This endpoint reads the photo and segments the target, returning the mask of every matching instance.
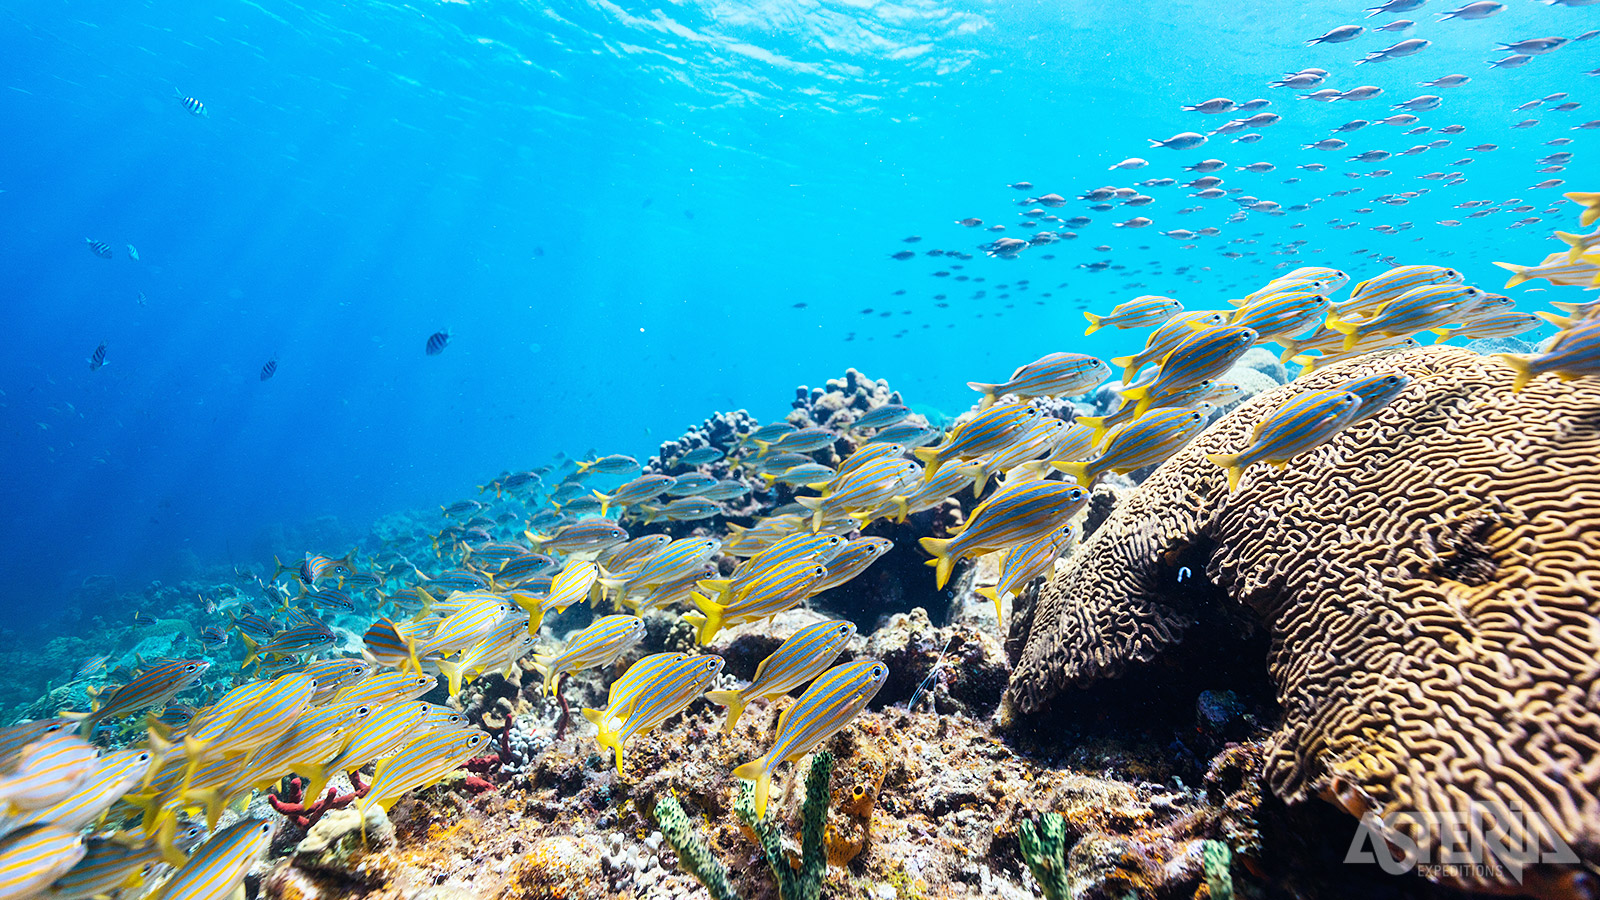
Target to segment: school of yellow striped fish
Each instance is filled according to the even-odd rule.
[[[606,492],[584,488],[587,477],[633,475],[640,464],[622,454],[587,460],[549,494],[518,540],[495,540],[481,523],[452,524],[436,537],[436,553],[458,566],[387,592],[399,569],[362,573],[355,553],[336,559],[310,554],[262,582],[277,621],[242,603],[229,614],[247,653],[231,688],[198,709],[175,699],[200,684],[214,664],[204,659],[150,659],[119,686],[97,693],[94,708],[0,729],[0,900],[93,898],[149,882],[159,900],[209,900],[234,895],[275,834],[276,822],[245,817],[219,829],[226,811],[296,775],[314,800],[342,773],[357,790],[356,809],[386,808],[482,754],[491,738],[454,707],[422,701],[443,680],[452,700],[470,681],[528,659],[552,696],[574,672],[609,669],[645,639],[647,612],[677,609],[702,649],[726,629],[762,623],[860,575],[894,547],[889,539],[860,533],[881,519],[900,523],[971,488],[977,503],[951,535],[919,539],[941,590],[959,561],[998,553],[999,583],[981,590],[1002,614],[1004,600],[1044,573],[1074,543],[1074,521],[1099,477],[1159,465],[1204,430],[1212,404],[1239,395],[1221,379],[1248,349],[1270,342],[1306,373],[1352,357],[1403,353],[1426,334],[1438,341],[1517,335],[1549,322],[1561,329],[1537,354],[1501,354],[1515,391],[1548,374],[1562,381],[1600,375],[1600,301],[1555,304],[1557,311],[1519,312],[1508,297],[1471,285],[1453,268],[1403,265],[1352,284],[1344,271],[1314,266],[1289,272],[1219,310],[1186,311],[1175,298],[1141,296],[1089,318],[1089,329],[1151,329],[1141,350],[1109,361],[1061,351],[1022,366],[1003,382],[968,382],[982,400],[948,435],[908,421],[912,411],[892,404],[868,411],[844,433],[780,422],[757,429],[735,450],[737,472],[815,492],[745,528],[730,524],[719,534],[632,534],[625,525],[712,520],[750,485],[699,471],[726,453],[703,446],[671,462],[681,474],[644,474]],[[701,697],[725,708],[728,733],[749,705],[803,690],[777,719],[766,754],[731,771],[755,784],[756,807],[764,815],[772,776],[848,725],[874,699],[889,672],[878,659],[838,661],[856,635],[855,623],[825,619],[795,633],[761,663],[749,685],[728,688],[715,653],[669,652],[644,655],[611,680],[604,708],[581,710],[623,776],[629,741],[660,727]],[[1281,468],[1380,411],[1408,386],[1397,371],[1297,395],[1261,418],[1248,446],[1210,457],[1231,493],[1260,462]],[[1503,263],[1515,284],[1531,278],[1591,290],[1600,287],[1600,232],[1558,235],[1569,248],[1532,266]],[[1070,422],[1046,413],[1036,399],[1079,397],[1108,380],[1115,365],[1122,377],[1120,411]],[[380,613],[365,634],[363,656],[320,658],[337,640],[318,611],[354,611],[359,602]],[[545,619],[580,604],[596,610],[591,623],[554,644],[546,638]],[[488,485],[498,495],[537,486],[538,473],[510,473]],[[1572,193],[1585,228],[1600,218],[1600,193]],[[813,457],[843,440],[853,448],[831,467]],[[478,512],[485,504],[469,499],[442,509],[452,520]]]

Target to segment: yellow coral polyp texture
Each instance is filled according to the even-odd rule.
[[[1354,814],[1442,814],[1496,801],[1525,810],[1594,867],[1600,860],[1600,573],[1600,381],[1541,379],[1513,394],[1510,370],[1465,349],[1435,347],[1338,364],[1251,401],[1215,424],[1130,494],[1043,592],[1010,687],[1008,700],[1022,713],[1038,712],[1065,690],[1136,673],[1183,639],[1195,621],[1238,603],[1271,630],[1267,667],[1283,714],[1269,740],[1263,775],[1278,796],[1292,803],[1320,797]],[[1252,468],[1231,497],[1222,473],[1205,455],[1243,447],[1256,423],[1292,395],[1387,371],[1408,373],[1415,381],[1389,408],[1279,470]],[[1519,886],[1510,871],[1451,869],[1429,877],[1469,889],[1563,897],[1576,892],[1584,867],[1534,865]],[[1171,560],[1194,555],[1205,554],[1194,575],[1216,587],[1204,609],[1175,606]]]

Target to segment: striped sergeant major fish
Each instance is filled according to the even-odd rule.
[[[722,731],[731,735],[749,700],[760,698],[775,699],[808,682],[832,665],[856,634],[856,626],[850,622],[829,620],[815,623],[795,633],[759,664],[750,683],[742,689],[709,691],[706,699],[727,708],[727,718]]]
[[[196,117],[204,117],[208,115],[206,108],[203,102],[194,97],[186,95],[174,87],[174,94],[181,107],[187,112]]]
[[[86,238],[85,241],[90,252],[97,257],[103,259],[111,259],[114,255],[114,250],[108,243],[90,238]]]
[[[276,355],[263,364],[259,372],[259,380],[263,382],[271,379],[276,373],[278,366],[278,360]]]
[[[797,760],[849,724],[878,692],[887,678],[889,668],[878,660],[864,659],[834,668],[816,679],[795,703],[779,717],[775,742],[766,755],[737,767],[733,773],[737,778],[755,781],[756,817],[764,818],[773,772],[782,763]]]
[[[107,341],[101,341],[86,360],[91,371],[97,371],[105,366],[107,363],[106,357],[108,345]]]

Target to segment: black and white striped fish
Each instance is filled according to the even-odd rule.
[[[266,362],[261,368],[259,375],[260,381],[265,381],[271,379],[276,373],[278,362],[277,358],[273,357]]]
[[[109,259],[113,258],[114,252],[113,248],[108,243],[88,238],[86,238],[86,243],[91,253],[100,258],[105,259]]]
[[[102,341],[91,354],[87,361],[92,372],[96,371],[103,367],[106,363],[107,342]]]
[[[206,116],[207,114],[204,104],[195,97],[185,95],[175,89],[175,93],[182,107],[192,115],[202,117]]]
[[[426,340],[425,351],[427,355],[431,356],[440,354],[446,347],[449,341],[451,336],[448,330],[445,330],[434,333]]]

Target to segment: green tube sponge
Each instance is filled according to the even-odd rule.
[[[743,782],[735,802],[735,810],[740,819],[756,833],[764,855],[776,879],[781,900],[818,900],[826,872],[825,829],[833,760],[829,751],[815,753],[806,781],[806,795],[802,810],[802,835],[801,864],[798,872],[790,863],[783,849],[780,831],[771,818],[757,818],[754,809],[753,789],[750,782]]]
[[[654,814],[658,826],[669,845],[675,850],[682,866],[705,886],[713,900],[740,900],[729,881],[726,869],[713,855],[705,842],[691,824],[687,815],[674,797],[665,797],[656,804]]]
[[[1022,855],[1030,871],[1039,885],[1046,900],[1066,900],[1069,894],[1066,859],[1068,844],[1065,822],[1062,816],[1052,811],[1041,816],[1037,824],[1025,820],[1021,825],[1019,837]]]

